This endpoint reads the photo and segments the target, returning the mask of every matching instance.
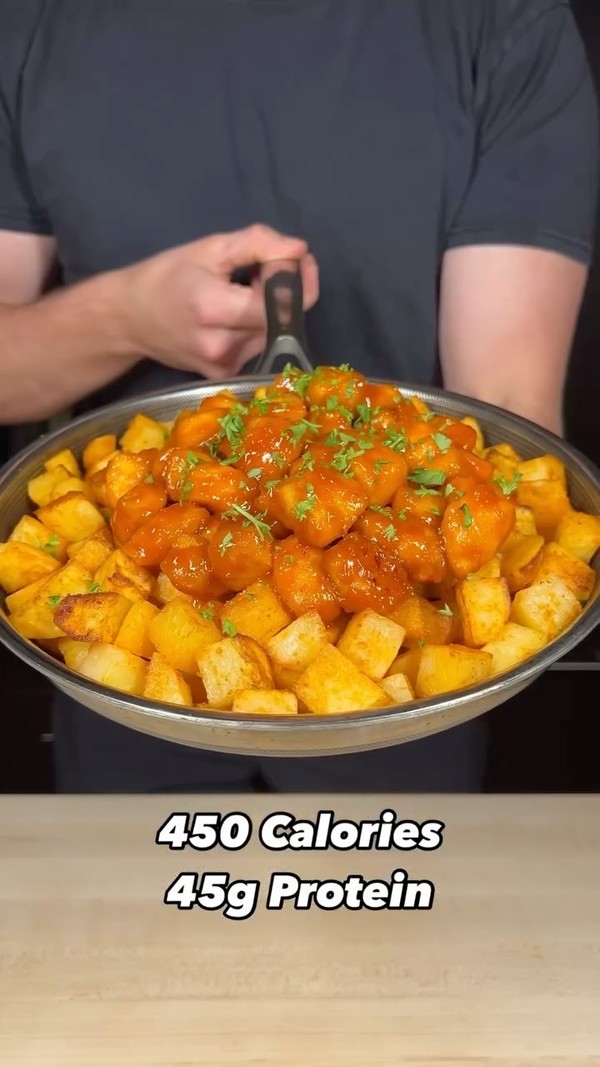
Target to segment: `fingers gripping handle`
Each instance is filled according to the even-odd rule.
[[[261,279],[264,296],[267,324],[267,338],[265,351],[256,364],[254,374],[271,373],[278,359],[294,360],[304,370],[310,372],[313,368],[307,353],[307,344],[304,323],[303,288],[300,267],[297,261],[274,261],[261,266]]]

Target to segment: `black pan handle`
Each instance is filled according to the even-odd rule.
[[[260,274],[264,297],[267,323],[267,338],[265,351],[255,365],[254,374],[271,373],[277,360],[283,358],[287,361],[294,360],[303,370],[310,372],[314,369],[307,354],[307,343],[304,323],[303,288],[299,262],[295,261],[274,261],[262,265]]]

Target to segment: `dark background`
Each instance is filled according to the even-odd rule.
[[[600,636],[598,632],[568,660],[547,673],[524,693],[491,714],[492,742],[487,779],[487,790],[503,792],[600,792],[600,768],[595,741],[600,735]],[[0,646],[0,677],[5,695],[2,704],[3,736],[0,748],[0,792],[49,792],[53,791],[50,712],[49,708],[51,691],[46,682]],[[597,251],[576,339],[567,386],[567,434],[569,441],[600,465],[600,359],[600,224]],[[572,6],[579,21],[600,94],[600,20],[597,0],[574,0]],[[7,431],[0,427],[0,463],[37,436],[41,427],[19,427]]]

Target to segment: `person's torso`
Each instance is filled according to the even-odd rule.
[[[314,362],[345,362],[377,376],[429,382],[435,372],[438,273],[446,234],[468,185],[477,145],[472,101],[474,56],[483,24],[481,4],[464,0],[229,0],[31,0],[39,14],[11,74],[18,89],[18,133],[33,195],[50,218],[67,284],[127,264],[171,246],[259,221],[307,239],[320,264],[321,298],[308,320],[309,341]],[[139,378],[138,388],[157,382]]]

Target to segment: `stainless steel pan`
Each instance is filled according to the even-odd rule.
[[[600,622],[600,582],[581,616],[569,630],[517,669],[497,679],[460,692],[414,704],[408,710],[402,707],[330,717],[263,718],[220,712],[186,710],[122,694],[93,683],[73,673],[37,647],[19,636],[0,612],[0,639],[9,649],[75,701],[109,719],[140,732],[180,744],[225,752],[265,756],[312,756],[363,751],[399,744],[445,730],[485,713],[516,695],[586,638]],[[256,387],[273,381],[273,375],[259,375],[157,392],[106,407],[40,439],[15,457],[0,474],[0,540],[5,540],[20,517],[28,510],[27,482],[41,471],[45,460],[62,448],[70,448],[78,455],[92,436],[121,432],[139,410],[160,421],[169,421],[182,409],[195,406],[205,397],[227,388],[242,399],[251,395]],[[457,417],[476,416],[489,443],[509,442],[525,459],[549,452],[559,457],[567,467],[570,496],[576,508],[594,514],[600,513],[600,472],[591,462],[557,437],[524,420],[494,407],[435,389],[422,389],[396,382],[406,395],[419,397],[438,412]],[[301,288],[296,278],[284,270],[272,273],[265,290],[269,315],[269,344],[260,369],[269,369],[280,356],[289,356],[310,369],[302,333]]]

